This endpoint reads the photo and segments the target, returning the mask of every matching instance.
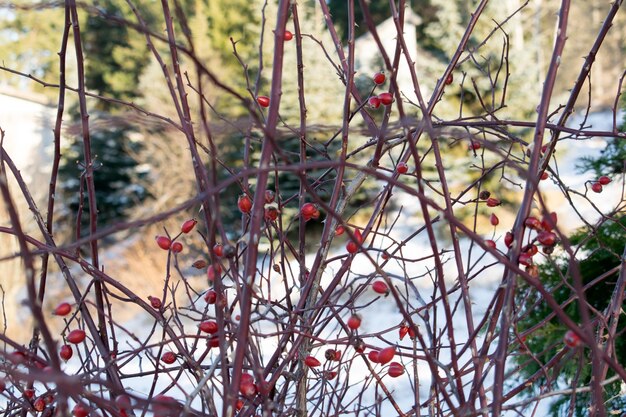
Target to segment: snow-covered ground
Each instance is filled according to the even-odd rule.
[[[412,343],[407,336],[403,341],[398,341],[397,328],[385,333],[386,329],[396,326],[403,320],[392,297],[382,298],[370,304],[375,296],[371,295],[359,298],[360,313],[364,318],[362,326],[359,330],[361,334],[378,334],[378,339],[368,339],[367,344],[385,346],[389,343],[397,343],[400,355],[399,359],[409,370],[412,366],[406,356],[413,354]],[[584,193],[585,182],[594,179],[575,171],[576,161],[582,156],[597,156],[606,142],[602,139],[579,141],[568,139],[557,145],[558,166],[561,180],[569,187]],[[406,296],[429,301],[434,289],[432,281],[425,273],[433,267],[431,260],[412,263],[401,263],[392,259],[384,269],[400,289],[405,278],[424,277],[411,280],[416,286]],[[502,270],[496,265],[479,274],[471,281],[470,290],[474,322],[478,323],[483,318],[500,282]],[[548,197],[548,206],[558,212],[560,224],[567,224],[571,229],[582,225],[572,207],[558,199],[559,190],[552,180],[541,182],[541,189]],[[380,372],[381,377],[392,391],[394,399],[403,410],[408,410],[415,402],[410,371],[396,380],[386,376],[386,372]],[[464,311],[461,303],[454,313],[452,324],[446,322],[443,310],[440,305],[429,321],[437,319],[439,331],[447,324],[453,327],[457,343],[464,343],[468,336]],[[470,259],[468,259],[470,241],[461,240],[464,268],[471,276],[494,260],[490,255],[482,256],[482,251],[474,245]],[[600,194],[590,193],[589,197],[600,210],[608,210],[621,199],[622,184],[615,180]],[[424,232],[409,241],[402,251],[405,258],[419,258],[431,252],[427,236]],[[422,225],[419,218],[407,213],[390,233],[397,242],[407,237]],[[353,261],[350,273],[344,280],[356,280],[357,285],[374,270],[366,256],[359,254]],[[417,366],[420,380],[419,393],[421,400],[428,398],[432,372],[424,360],[417,360]],[[127,387],[139,395],[147,395],[153,379],[149,376],[133,378],[124,381]],[[594,220],[601,214],[585,200],[574,196],[573,200],[577,210],[584,218]],[[611,114],[591,115],[587,123],[594,130],[610,130],[612,126]],[[132,332],[142,333],[153,321],[147,316],[139,316],[124,325]],[[355,360],[350,370],[351,379],[368,378],[371,372],[361,361]],[[145,363],[130,362],[123,369],[126,374],[153,369]],[[453,261],[445,265],[448,287],[453,288],[457,273]],[[20,148],[13,138],[11,145],[17,159],[24,167],[28,167],[29,158],[20,153]],[[193,392],[195,381],[180,379],[178,391],[183,399],[183,392]],[[337,261],[328,265],[322,286],[330,281],[341,264]],[[382,415],[390,416],[397,415],[387,400],[382,405]],[[450,363],[449,350],[442,349],[438,359],[444,366]],[[535,411],[535,416],[546,416],[548,401],[543,401]],[[274,339],[269,338],[261,345],[270,355],[274,350]],[[376,401],[374,389],[369,389],[364,396],[364,403],[372,403]],[[157,384],[157,393],[172,381],[163,377]],[[77,362],[71,360],[66,367],[67,372],[77,371]],[[463,365],[471,359],[468,350],[458,361]],[[451,305],[461,296],[458,290],[450,294]],[[579,117],[571,119],[570,125],[575,126],[581,122]],[[333,337],[333,329],[330,325],[324,336]],[[378,240],[379,248],[385,248],[389,242]],[[334,256],[344,253],[343,247],[337,247]],[[470,372],[462,381],[469,382],[473,376]],[[479,347],[483,340],[483,335],[478,335],[477,342]],[[316,356],[323,357],[324,348],[320,348]],[[348,391],[346,398],[351,398],[357,393]],[[156,333],[154,341],[160,340],[160,332]],[[13,135],[14,129],[2,127]],[[313,262],[311,254],[308,258],[308,266]],[[381,365],[374,365],[375,370],[381,370]],[[504,415],[520,415],[513,412]],[[121,335],[122,345],[126,342]]]

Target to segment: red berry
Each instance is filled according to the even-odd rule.
[[[236,410],[239,411],[244,407],[244,402],[241,400],[237,400],[236,405]]]
[[[222,269],[220,264],[216,263],[209,266],[207,270],[207,275],[208,281],[213,282],[216,278],[220,278],[221,276]]]
[[[157,244],[161,249],[165,250],[169,250],[171,245],[171,240],[166,236],[157,236],[156,239]]]
[[[381,280],[377,280],[379,281],[375,281],[372,285],[372,289],[377,293],[386,295],[389,293],[389,289],[387,284],[383,281]]]
[[[276,221],[278,217],[279,211],[274,207],[269,207],[264,210],[264,219],[269,222]]]
[[[548,179],[549,175],[548,172],[544,171],[541,175],[540,180],[544,180]]]
[[[524,248],[524,252],[527,254],[532,257],[533,256],[538,253],[538,249],[536,245],[532,244],[531,244]]]
[[[346,249],[348,252],[348,253],[352,254],[356,253],[359,249],[359,245],[352,241],[349,241],[346,245]]]
[[[303,204],[300,210],[301,215],[307,220],[311,219],[316,213],[318,211],[315,205],[311,203],[307,203]]]
[[[409,326],[405,325],[401,325],[399,329],[399,339],[402,340],[404,340],[403,339],[409,331]]]
[[[287,30],[284,33],[284,39],[285,41],[289,41],[293,39],[293,33]]]
[[[266,190],[265,193],[265,203],[268,204],[272,203],[275,199],[275,195],[274,191],[270,190]]]
[[[371,362],[378,363],[379,363],[379,351],[375,350],[373,350],[368,353],[368,358]]]
[[[448,74],[448,75],[445,80],[445,85],[449,85],[452,84],[453,80],[453,74],[452,73]]]
[[[262,107],[266,108],[269,107],[270,103],[270,98],[266,96],[258,96],[257,99],[258,104]]]
[[[556,243],[557,237],[553,232],[541,231],[543,232],[538,233],[537,238],[538,241],[543,245],[548,246],[552,246]]]
[[[194,261],[193,265],[191,266],[197,269],[202,269],[206,267],[207,267],[208,263],[204,260],[202,259],[201,259]]]
[[[204,300],[209,304],[215,304],[215,303],[217,299],[217,292],[213,290],[208,290],[210,291],[207,291],[204,297]]]
[[[355,330],[359,328],[362,320],[360,316],[355,314],[350,317],[347,322],[347,326],[352,330]]]
[[[35,394],[35,390],[33,389],[24,389],[23,393],[24,397],[29,398],[27,399],[31,399],[33,398]]]
[[[380,94],[379,93],[378,97],[381,103],[382,104],[386,106],[392,104],[393,102],[393,98],[392,94],[388,92],[385,92]]]
[[[89,415],[89,411],[83,405],[79,404],[77,404],[73,409],[71,414],[75,417],[86,417]]]
[[[182,252],[183,248],[183,244],[179,242],[173,242],[171,246],[171,251],[174,253],[178,253]]]
[[[179,414],[174,412],[174,407],[179,406],[179,404],[171,397],[166,395],[160,394],[153,397],[152,405],[152,409],[155,417],[172,417]]]
[[[4,392],[4,391],[6,388],[6,383],[4,379],[2,378],[0,378],[0,393]]]
[[[72,308],[70,304],[66,302],[63,302],[56,307],[53,314],[59,316],[65,316],[70,313]]]
[[[337,372],[333,371],[324,371],[324,377],[328,380],[332,380],[337,376]]]
[[[397,172],[401,174],[404,174],[408,172],[408,168],[407,164],[403,162],[399,162],[396,167]]]
[[[243,213],[250,213],[250,212],[252,208],[252,202],[250,198],[245,194],[242,194],[238,199],[238,206],[239,210]]]
[[[73,350],[71,346],[66,344],[60,348],[59,355],[64,361],[68,361],[73,355]]]
[[[496,247],[496,245],[495,241],[491,240],[486,240],[485,242],[486,246],[491,247],[489,248],[495,249]]]
[[[213,252],[216,257],[222,257],[223,255],[223,246],[220,244],[215,244],[213,248]]]
[[[151,296],[148,296],[148,300],[149,300],[151,305],[154,309],[158,310],[161,308],[162,304],[161,300],[159,298]]]
[[[499,224],[499,219],[496,215],[492,213],[490,216],[490,221],[491,225],[496,226]]]
[[[529,255],[525,253],[519,254],[518,261],[521,265],[528,266],[532,265],[532,257]]]
[[[396,378],[404,374],[405,371],[403,366],[400,363],[396,362],[392,362],[389,366],[388,371],[388,375],[394,378]]]
[[[84,341],[86,337],[86,333],[81,329],[75,329],[70,332],[67,336],[67,341],[73,344],[77,344],[82,342]]]
[[[208,339],[207,344],[210,348],[215,348],[219,347],[219,337],[217,336],[213,336]]]
[[[241,383],[252,383],[254,382],[254,378],[251,374],[243,372],[241,376]]]
[[[384,83],[386,79],[386,77],[384,73],[379,72],[375,74],[374,73],[373,79],[374,83],[378,85],[380,85]]]
[[[363,242],[363,238],[360,230],[359,229],[355,229],[354,234],[354,236],[358,244],[362,244]]]
[[[596,193],[600,193],[603,191],[603,187],[601,183],[597,182],[596,182],[592,184],[591,189]]]
[[[597,182],[602,185],[608,185],[613,180],[607,176],[602,176],[598,178]]]
[[[195,226],[196,226],[197,222],[197,220],[195,219],[189,219],[182,224],[181,228],[181,232],[186,234],[192,231]]]
[[[173,353],[168,351],[163,354],[161,358],[161,361],[167,364],[173,364],[176,360],[176,354]]]
[[[530,216],[532,217],[528,217],[525,221],[525,225],[529,228],[535,230],[541,230],[541,223],[536,217]]]
[[[26,359],[26,356],[24,352],[20,351],[15,351],[11,353],[11,357],[10,358],[12,362],[19,364],[24,363]]]
[[[383,349],[379,351],[378,356],[378,360],[380,364],[384,364],[388,363],[392,360],[395,355],[396,351],[395,347],[391,346]]]
[[[478,150],[482,147],[481,146],[480,142],[473,140],[470,141],[469,149],[472,150]]]
[[[580,337],[572,330],[568,330],[565,334],[563,339],[566,346],[571,347],[569,348],[574,348],[580,345],[581,341]]]
[[[374,109],[378,109],[379,108],[381,104],[381,100],[377,96],[373,96],[368,99],[368,103],[370,107]]]
[[[490,207],[496,207],[500,205],[501,203],[499,199],[493,197],[489,197],[486,202],[487,206]]]
[[[43,411],[46,405],[46,404],[43,398],[39,398],[34,402],[33,407],[34,409],[39,412]]]
[[[514,240],[514,235],[510,232],[505,233],[504,242],[507,247],[507,248],[511,248],[512,245]]]
[[[335,236],[339,236],[343,234],[345,231],[345,230],[344,226],[340,225],[339,224],[335,230]]]
[[[314,357],[312,356],[307,356],[304,361],[305,364],[309,367],[317,367],[321,366],[321,362]]]
[[[243,396],[248,397],[252,397],[256,394],[257,390],[256,386],[253,382],[243,381],[240,384],[240,392]]]
[[[550,233],[553,229],[553,224],[556,225],[558,220],[557,215],[554,211],[549,214],[549,217],[545,216],[542,218],[541,225],[542,229]]]
[[[218,332],[218,326],[216,322],[211,320],[209,321],[205,321],[200,323],[199,327],[201,331],[206,333],[213,334]]]

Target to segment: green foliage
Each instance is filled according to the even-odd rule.
[[[343,41],[346,42],[348,37],[348,2],[344,0],[329,0],[328,5],[334,23]],[[385,0],[373,0],[369,2],[369,11],[375,24],[379,24],[391,16],[389,2]],[[364,16],[358,0],[354,0],[355,16],[356,27],[355,28],[355,37],[359,37],[368,31],[367,26],[364,22]]]
[[[51,72],[58,70],[58,57],[57,52],[60,47],[64,21],[64,13],[62,8],[52,7],[38,7],[30,2],[18,1],[13,3],[22,6],[6,10],[0,9],[0,57],[2,65],[46,80],[51,83],[57,83],[59,79],[47,77]],[[55,99],[58,93],[55,89],[46,88],[37,84],[29,84],[36,92],[45,94],[51,99]],[[2,82],[7,82],[24,87],[17,82],[24,83],[24,79],[4,77]],[[67,70],[71,72],[72,65],[70,61]]]
[[[601,152],[598,158],[584,157],[578,167],[580,171],[593,171],[597,177],[604,175],[618,174],[626,172],[626,140],[622,138],[607,139],[607,145]],[[626,132],[626,116],[625,116],[619,131]],[[626,109],[626,98],[622,107]]]
[[[130,102],[142,94],[137,88],[143,69],[150,59],[143,35],[119,22],[132,19],[131,11],[122,7],[124,3],[114,0],[99,1],[97,14],[89,14],[82,29],[85,64],[85,82],[88,89],[106,97]],[[101,100],[89,103],[92,158],[94,162],[94,178],[99,226],[109,225],[126,217],[129,209],[148,196],[140,181],[145,173],[139,171],[137,162],[133,157],[141,148],[141,142],[130,140],[134,128],[124,115],[120,115],[121,108],[109,102]],[[89,215],[84,178],[84,147],[82,137],[76,134],[62,156],[60,177],[64,199],[70,212],[75,213],[83,203],[82,229],[86,231]],[[149,10],[141,10],[142,15],[148,23],[152,20]],[[79,123],[77,109],[72,112],[78,117],[74,122]],[[79,194],[82,186],[83,195]]]
[[[149,52],[145,45],[145,40],[142,34],[136,32],[120,22],[120,20],[134,20],[130,11],[122,8],[123,3],[116,0],[101,0],[98,5],[99,14],[89,14],[82,33],[85,53],[85,81],[88,88],[106,96],[122,100],[131,100],[141,95],[137,88],[143,69],[149,61]],[[96,106],[102,110],[112,111],[112,106],[106,102],[100,100]],[[148,10],[142,10],[142,16],[148,23],[152,20]]]
[[[91,137],[91,144],[94,163],[94,180],[96,192],[96,202],[98,209],[98,226],[109,225],[125,217],[129,208],[139,203],[147,197],[145,188],[140,183],[147,173],[138,171],[136,160],[132,157],[141,149],[141,142],[129,140],[129,133],[131,128],[123,118],[97,114],[92,122]],[[75,216],[81,203],[83,207],[82,224],[83,233],[88,232],[89,212],[87,190],[85,185],[82,141],[80,137],[76,137],[71,146],[63,152],[59,175],[60,175],[65,214],[64,218],[70,225],[75,223]]]
[[[533,361],[526,351],[521,351],[516,360],[521,367],[522,377],[528,377],[541,370],[541,364],[547,363],[559,351],[564,348],[562,341],[566,329],[556,317],[546,322],[546,318],[552,311],[545,303],[538,293],[529,287],[523,285],[517,295],[517,305],[521,307],[518,328],[519,332],[532,328],[538,323],[542,323],[541,327],[530,335],[526,343],[530,351],[538,361]],[[612,220],[607,220],[595,229],[585,227],[576,232],[570,239],[572,245],[579,248],[579,252],[577,264],[585,286],[619,265],[626,240],[626,215]],[[553,257],[552,262],[540,265],[540,279],[545,287],[562,306],[569,298],[576,299],[568,257],[564,255]],[[579,348],[564,357],[559,374],[550,375],[551,381],[581,387],[589,384],[591,376],[591,350],[586,348]],[[588,288],[585,294],[589,304],[599,312],[605,311],[611,298],[619,272],[616,268],[600,282]],[[576,416],[586,416],[590,400],[589,393],[577,393],[575,404],[571,405],[576,408]],[[552,411],[553,416],[562,415],[570,406],[570,397],[565,395],[553,404]],[[626,341],[619,336],[615,341],[616,356],[619,363],[626,364]],[[581,322],[578,302],[571,302],[564,310],[575,322]],[[605,386],[606,398],[611,398],[619,393],[619,381]],[[544,384],[548,382],[543,374],[528,394],[532,394]],[[617,335],[622,334],[626,329],[626,324],[623,319],[618,322]],[[615,408],[619,405],[611,404]]]

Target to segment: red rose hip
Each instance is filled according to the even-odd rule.
[[[257,102],[260,106],[265,108],[269,107],[270,103],[270,98],[266,96],[258,96],[257,98]]]
[[[384,93],[379,94],[378,97],[381,103],[382,104],[386,106],[387,106],[393,103],[393,98],[392,94],[388,92],[384,92]]]
[[[196,226],[197,222],[197,220],[195,219],[189,219],[182,224],[181,228],[181,232],[186,234],[192,231],[195,226]]]
[[[355,330],[359,328],[361,324],[361,320],[362,321],[360,316],[355,314],[350,317],[347,322],[347,326],[352,330]]]
[[[73,355],[73,350],[71,346],[66,344],[67,345],[64,345],[60,348],[59,355],[64,361],[68,361]]]
[[[317,367],[321,366],[321,362],[314,357],[312,356],[307,356],[304,361],[307,366],[310,367]]]
[[[373,76],[373,80],[375,84],[380,85],[384,83],[386,79],[386,77],[384,73],[378,72]]]
[[[381,294],[386,295],[389,293],[389,289],[387,284],[383,281],[381,280],[377,280],[379,281],[375,281],[372,285],[372,289],[377,293]]]
[[[166,236],[157,236],[155,239],[157,244],[161,249],[165,250],[169,250],[171,245],[171,240]]]
[[[86,333],[81,329],[75,329],[70,332],[67,336],[67,341],[73,344],[77,344],[82,342],[84,341],[86,337]]]
[[[405,372],[404,368],[400,363],[396,362],[392,362],[389,366],[388,373],[388,375],[394,378],[396,378],[404,374]]]
[[[54,311],[54,315],[61,316],[65,316],[70,313],[72,308],[70,304],[66,302],[63,302],[56,307]]]

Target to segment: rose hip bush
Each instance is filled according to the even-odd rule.
[[[262,34],[272,47],[268,65],[253,78],[233,39],[233,53],[240,59],[246,88],[241,92],[216,75],[199,54],[179,6],[161,2],[162,31],[156,31],[143,20],[140,7],[127,17],[105,16],[141,35],[161,71],[175,116],[148,111],[134,103],[92,93],[86,87],[80,14],[99,11],[67,1],[60,50],[59,95],[55,137],[58,142],[64,129],[65,99],[75,100],[85,152],[81,192],[87,197],[75,217],[88,216],[89,231],[61,244],[55,240],[55,197],[58,165],[53,162],[47,210],[37,206],[21,173],[3,147],[0,183],[4,205],[0,233],[16,238],[20,250],[1,259],[21,259],[25,300],[35,323],[27,344],[2,333],[0,396],[7,415],[131,416],[376,415],[499,415],[508,411],[520,413],[547,398],[590,392],[589,415],[608,415],[602,386],[626,380],[614,343],[620,335],[625,276],[623,261],[607,308],[599,312],[586,299],[586,289],[614,275],[598,274],[592,284],[582,282],[577,252],[544,184],[549,182],[564,204],[594,231],[625,208],[623,194],[614,205],[598,196],[624,185],[620,175],[602,176],[571,185],[560,173],[554,154],[569,138],[624,137],[623,132],[565,126],[593,68],[593,60],[622,2],[613,2],[583,65],[577,78],[563,103],[553,97],[568,33],[569,1],[563,0],[557,21],[558,33],[533,117],[499,117],[506,109],[510,82],[507,25],[495,24],[480,1],[443,70],[429,79],[416,71],[405,33],[405,2],[389,4],[395,31],[393,49],[385,49],[364,1],[348,5],[348,46],[341,43],[324,1],[320,1],[329,45],[304,30],[298,4],[284,1],[263,10]],[[168,140],[187,153],[187,164],[169,166],[194,178],[185,200],[126,222],[100,228],[96,200],[97,155],[90,154],[90,110],[95,102],[108,102],[174,129]],[[163,266],[161,283],[138,292],[109,272],[105,264],[122,244],[122,231],[146,242],[152,257]],[[306,116],[315,99],[303,57],[311,49],[327,63],[327,76],[343,83],[342,115],[322,130]],[[228,143],[217,133],[228,111],[206,91],[218,90],[246,110],[238,122],[245,141],[232,167],[221,152]],[[367,71],[369,93],[356,88],[355,7],[360,7],[382,68]],[[591,378],[564,382],[557,376],[564,363],[585,352],[591,360]],[[571,261],[559,287],[546,287],[538,277],[555,252]],[[564,337],[552,347],[554,355],[541,363],[530,348],[548,324]],[[522,288],[548,307],[552,316],[518,327],[528,316],[528,305],[516,303]],[[70,300],[60,300],[45,286],[48,279],[61,280]],[[505,42],[496,60],[481,57],[482,50]],[[296,119],[282,118],[283,102],[295,103]],[[78,79],[66,81],[63,67],[72,60]],[[355,205],[356,195],[368,182],[375,191]],[[298,151],[286,150],[283,138],[297,136]],[[537,374],[523,373],[523,357],[537,366]],[[572,288],[572,297],[563,301],[555,295],[559,288]],[[624,76],[615,82],[615,115]],[[287,91],[282,84],[291,74],[298,88]],[[470,107],[463,96],[470,91],[481,97]],[[29,234],[23,225],[32,220],[39,231]],[[408,71],[409,85],[400,83],[400,70]],[[580,313],[574,321],[568,306],[574,302]],[[2,132],[2,141],[14,140],[15,132]],[[285,65],[287,54],[295,56],[297,65]],[[19,211],[16,202],[29,206],[30,214]],[[134,318],[118,319],[130,308]],[[479,37],[476,27],[492,28]],[[27,76],[3,67],[11,76]],[[223,220],[238,217],[234,225]]]

